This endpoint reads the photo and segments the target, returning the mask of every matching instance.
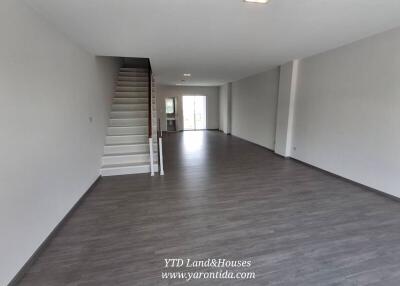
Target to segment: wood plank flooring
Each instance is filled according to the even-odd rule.
[[[400,203],[365,190],[361,187],[292,160],[285,160],[262,148],[234,137],[211,131],[169,134],[165,140],[165,176],[133,175],[103,178],[71,217],[34,264],[19,285],[33,286],[56,285],[80,286],[125,285],[263,285],[286,286],[340,285],[367,285],[400,286]],[[252,266],[239,271],[254,271],[257,278],[250,280],[194,280],[190,281],[161,279],[161,272],[166,271],[163,258],[188,258],[193,259],[224,258],[232,260],[251,260]]]

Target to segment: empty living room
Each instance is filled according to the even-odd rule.
[[[156,286],[160,285],[319,286],[400,286],[400,0],[197,0],[2,0],[0,4],[0,162],[0,286]]]

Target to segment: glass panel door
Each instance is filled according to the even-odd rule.
[[[193,130],[195,129],[194,118],[194,96],[183,96],[183,116],[184,130]]]
[[[206,129],[206,96],[188,96],[184,95],[183,98],[183,116],[184,130],[195,130]]]
[[[202,129],[206,129],[206,96],[195,96],[194,102],[195,106],[194,108],[195,112],[195,129],[197,130]]]

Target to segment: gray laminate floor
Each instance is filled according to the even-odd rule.
[[[303,286],[326,285],[367,285],[400,286],[400,203],[367,191],[361,187],[291,160],[285,160],[262,148],[233,137],[210,131],[206,132],[188,132],[169,135],[165,140],[166,173],[164,177],[144,175],[133,175],[103,178],[63,227],[27,274],[20,285],[40,286],[49,285],[89,286],[116,285],[250,285]],[[249,280],[204,279],[187,282],[181,280],[161,279],[162,272],[175,270],[164,268],[164,258],[184,258],[195,259],[220,258],[251,261],[251,267],[225,270],[255,272],[256,278]],[[197,268],[190,270],[210,272],[217,269]]]

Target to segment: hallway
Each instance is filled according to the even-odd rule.
[[[397,285],[400,278],[400,203],[368,191],[357,185],[292,160],[286,160],[265,149],[237,138],[214,131],[193,131],[165,135],[165,176],[133,175],[103,178],[57,234],[24,278],[20,285],[38,286],[51,285],[87,286],[136,285],[278,285],[284,286],[341,285]],[[224,258],[232,260],[251,260],[251,268],[232,270],[255,272],[256,278],[252,280],[199,280],[188,282],[181,280],[161,280],[165,258],[188,258],[193,259]]]

